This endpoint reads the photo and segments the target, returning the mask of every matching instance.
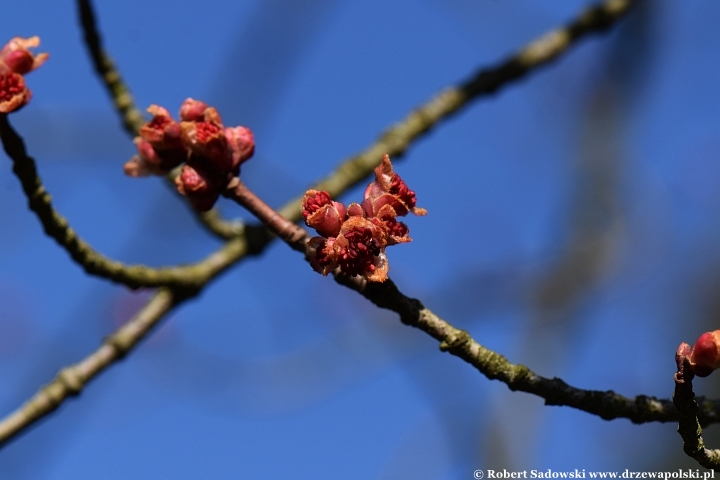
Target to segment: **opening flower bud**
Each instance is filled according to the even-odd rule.
[[[229,127],[225,128],[225,134],[232,158],[232,167],[235,174],[238,174],[240,165],[254,155],[255,145],[254,138],[252,132],[248,127],[238,126],[233,128]]]
[[[209,106],[204,102],[190,98],[187,98],[182,104],[180,110],[180,117],[182,121],[203,121],[205,111]]]
[[[373,183],[369,184],[365,191],[363,205],[366,210],[370,210],[373,216],[377,216],[382,208],[386,205],[392,206],[397,216],[404,216],[411,212],[417,215],[424,215],[428,212],[424,209],[416,207],[416,196],[414,191],[409,189],[407,185],[398,174],[394,173],[392,165],[388,155],[385,154],[380,165],[375,170],[376,179]]]
[[[716,330],[702,334],[695,343],[689,356],[689,362],[695,374],[700,377],[706,377],[716,369],[720,367],[720,330]]]
[[[10,72],[5,74],[0,74],[0,113],[7,114],[18,110],[28,103],[31,98],[31,92],[26,86],[23,76],[16,73]]]
[[[195,209],[202,212],[210,210],[219,197],[219,191],[208,182],[204,173],[188,165],[184,165],[180,174],[175,180],[176,185],[179,193],[186,196]]]
[[[327,238],[337,236],[346,217],[347,210],[344,204],[332,201],[330,196],[326,191],[308,190],[304,196],[302,202],[302,213],[307,225],[315,229],[321,235]]]
[[[46,61],[49,56],[47,53],[38,54],[34,54],[28,49],[39,46],[40,42],[39,37],[35,36],[27,39],[20,37],[13,37],[0,51],[0,73],[7,73],[11,72],[24,75],[38,68]]]

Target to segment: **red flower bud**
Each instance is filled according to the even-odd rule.
[[[129,176],[134,177],[143,177],[155,174],[156,175],[167,173],[162,167],[163,161],[158,155],[150,143],[140,137],[136,137],[134,140],[138,150],[138,154],[131,158],[124,166],[124,173]]]
[[[326,275],[336,268],[337,266],[334,260],[333,248],[334,238],[313,237],[308,241],[308,245],[312,251],[310,258],[310,263],[313,269],[319,273]]]
[[[254,138],[252,132],[249,128],[241,126],[229,127],[225,128],[225,134],[231,153],[233,174],[238,175],[240,165],[254,155],[255,145]]]
[[[219,197],[220,193],[218,189],[213,187],[211,183],[207,181],[205,173],[190,166],[184,165],[181,173],[175,180],[176,185],[179,193],[186,196],[195,209],[202,212],[210,210]]]
[[[39,37],[35,36],[27,39],[20,37],[13,37],[0,51],[0,74],[4,74],[12,72],[17,74],[24,75],[41,66],[49,57],[49,53],[44,53],[35,55],[28,49],[39,46],[40,42]]]
[[[383,216],[372,220],[382,223],[387,232],[387,242],[388,246],[403,243],[409,242],[412,240],[409,236],[409,228],[402,222],[398,222],[394,216]]]
[[[17,111],[29,102],[31,98],[31,93],[25,84],[24,77],[17,73],[9,72],[7,73],[0,73],[0,113],[5,114]]]
[[[209,107],[204,112],[205,121],[181,122],[183,142],[192,153],[190,161],[193,165],[200,165],[215,177],[215,182],[221,182],[232,170],[232,157],[219,115],[213,107]]]
[[[139,133],[141,137],[152,145],[156,150],[161,151],[179,149],[185,151],[182,142],[182,131],[179,123],[174,120],[166,108],[156,105],[152,105],[146,110],[153,115],[152,119],[141,127]]]
[[[160,175],[165,174],[186,160],[188,153],[182,141],[180,124],[173,119],[166,108],[156,105],[152,105],[146,110],[153,115],[152,119],[141,127],[139,133],[140,137],[135,140],[139,153],[140,163],[145,163],[145,170],[150,173]],[[128,166],[133,160],[126,165],[126,173],[128,173]]]
[[[385,235],[384,228],[361,216],[353,216],[344,222],[338,236],[334,238],[313,237],[308,243],[310,250],[310,265],[318,272],[326,275],[339,266],[343,273],[352,276],[360,275],[371,281],[382,282],[387,279],[388,266],[385,251]]]
[[[385,253],[386,237],[384,230],[366,218],[359,216],[353,216],[343,223],[340,233],[333,241],[331,257],[344,273],[351,276],[360,275],[371,281],[382,282],[387,279],[388,265]]]
[[[720,367],[720,329],[712,332],[706,332],[700,336],[693,347],[689,357],[690,364],[695,375],[702,377],[706,377],[716,369]]]
[[[204,102],[190,98],[187,98],[182,104],[180,110],[180,117],[181,121],[204,121],[204,116],[205,110],[208,109],[208,105]]]
[[[185,162],[180,175],[174,179],[179,192],[187,197],[191,204],[199,211],[206,211],[211,208],[234,175],[238,175],[240,164],[252,156],[254,149],[254,139],[251,131],[245,127],[225,128],[216,109],[199,100],[188,98],[182,104],[180,110],[181,123],[174,120],[166,108],[153,104],[147,109],[154,117],[140,128],[140,137],[134,139],[139,153],[124,165],[125,173],[134,177],[166,173]],[[331,233],[339,233],[341,218]],[[342,217],[346,214],[342,205]]]
[[[404,216],[409,212],[419,215],[424,215],[428,212],[424,209],[416,207],[416,203],[415,192],[409,189],[401,177],[394,172],[388,155],[385,154],[380,165],[375,170],[376,180],[367,187],[364,194],[364,198],[363,207],[372,213],[368,216],[377,216],[380,210],[383,206],[388,205],[393,208],[397,215]]]
[[[309,240],[310,262],[314,269],[324,275],[337,268],[347,275],[354,276],[360,275],[370,281],[382,282],[387,279],[388,265],[385,247],[411,241],[407,225],[397,221],[396,217],[411,212],[423,216],[427,211],[416,207],[415,193],[409,189],[399,176],[393,172],[389,157],[385,155],[381,164],[375,169],[376,180],[366,188],[364,201],[360,204],[352,202],[347,208],[339,202],[334,202],[326,191],[308,190],[302,200],[302,213],[307,225],[316,229],[326,240],[320,237]]]
[[[358,216],[365,217],[366,215],[365,211],[363,209],[360,204],[353,202],[348,206],[347,211],[348,216]]]
[[[302,214],[307,225],[315,229],[321,235],[325,237],[334,237],[339,234],[342,224],[346,217],[346,209],[345,205],[339,202],[333,202],[326,191],[308,190],[305,194],[302,201]]]

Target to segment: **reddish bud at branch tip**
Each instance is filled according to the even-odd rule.
[[[703,333],[698,339],[687,356],[694,374],[700,377],[705,377],[709,375],[716,369],[720,368],[720,330]],[[678,354],[681,354],[681,350],[687,353],[687,348],[683,348],[683,343],[678,350]]]
[[[182,103],[180,110],[180,117],[182,121],[204,121],[204,113],[208,106],[206,103],[201,101],[189,98]]]

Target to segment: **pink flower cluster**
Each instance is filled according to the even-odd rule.
[[[315,229],[322,236],[310,238],[309,245],[312,250],[311,265],[317,271],[325,275],[339,267],[341,271],[350,276],[360,275],[371,281],[382,282],[387,279],[388,265],[385,247],[410,241],[408,226],[396,220],[398,216],[404,216],[411,212],[417,215],[426,215],[426,210],[416,207],[416,195],[394,171],[387,153],[375,171],[375,181],[366,188],[362,204],[352,203],[347,207],[342,203],[333,201],[326,191],[308,190],[302,201],[302,214],[307,225]]]
[[[28,50],[38,46],[40,42],[39,37],[35,36],[30,38],[14,37],[0,50],[0,114],[7,114],[20,109],[30,101],[32,94],[25,84],[24,75],[41,66],[47,59],[50,54],[44,53],[35,55]]]
[[[154,117],[140,129],[135,141],[139,153],[124,165],[125,174],[134,177],[166,174],[183,163],[182,171],[175,181],[179,192],[187,197],[197,211],[207,211],[212,207],[230,180],[239,174],[241,164],[253,156],[255,145],[252,131],[244,126],[224,127],[216,109],[201,101],[188,98],[182,104],[180,110],[180,123],[174,120],[166,108],[153,104],[147,109]]]

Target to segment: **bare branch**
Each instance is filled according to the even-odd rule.
[[[106,338],[97,350],[77,364],[62,369],[52,381],[43,387],[27,402],[0,422],[0,446],[19,432],[53,411],[68,397],[79,395],[89,381],[127,354],[170,310],[189,297],[165,288],[158,290],[146,305],[132,318],[113,334]]]
[[[51,237],[68,252],[72,259],[83,267],[87,273],[121,283],[131,288],[167,286],[173,286],[181,288],[197,288],[205,283],[220,270],[227,267],[245,254],[245,240],[237,236],[217,251],[198,263],[174,267],[153,268],[142,265],[129,265],[110,259],[95,251],[91,246],[81,239],[69,225],[66,219],[53,208],[50,195],[45,189],[39,176],[33,158],[27,155],[23,140],[11,127],[5,115],[0,115],[0,135],[5,151],[13,161],[13,171],[20,180],[25,194],[29,201],[29,208],[37,214],[47,235]]]
[[[409,114],[406,118],[383,133],[376,142],[361,152],[347,159],[326,178],[315,184],[312,188],[329,192],[331,197],[336,198],[339,194],[361,182],[379,164],[383,154],[387,154],[394,159],[403,156],[409,146],[439,123],[470,104],[474,100],[493,93],[556,59],[585,36],[608,29],[627,13],[635,2],[631,0],[609,0],[583,12],[578,18],[567,26],[550,32],[532,42],[515,55],[495,66],[481,70],[472,77],[458,86],[449,87]],[[297,221],[300,215],[299,208],[302,196],[298,196],[278,211],[285,217]]]
[[[197,213],[196,217],[203,226],[220,238],[228,240],[245,234],[245,223],[239,220],[227,220],[221,217],[219,211],[216,207],[206,212]]]
[[[309,237],[305,230],[281,215],[273,209],[258,197],[236,176],[228,185],[224,195],[244,207],[259,219],[267,227],[269,231],[276,235],[294,249],[304,253],[306,249],[305,245]]]
[[[359,292],[376,305],[397,312],[402,322],[425,332],[440,342],[440,349],[458,357],[470,364],[489,379],[503,381],[512,391],[523,391],[543,398],[546,405],[569,406],[598,416],[606,420],[628,417],[633,423],[662,422],[678,421],[679,415],[671,401],[642,395],[632,398],[628,398],[611,391],[584,390],[569,385],[559,378],[548,379],[536,374],[524,365],[511,363],[503,356],[479,344],[465,331],[456,328],[427,308],[418,300],[405,296],[391,280],[380,284],[336,275],[337,282]],[[703,422],[708,423],[719,421],[720,401],[713,401],[711,409],[703,412]]]
[[[102,80],[123,122],[125,129],[133,136],[137,135],[139,129],[145,121],[142,114],[136,106],[129,90],[123,80],[112,59],[103,48],[101,38],[97,30],[95,16],[90,0],[77,0],[79,19],[84,33],[85,43],[88,48],[96,72]]]
[[[609,0],[603,4],[587,10],[573,24],[542,37],[500,65],[482,71],[460,86],[446,89],[382,135],[376,143],[344,162],[330,175],[316,184],[313,188],[330,192],[332,196],[337,196],[369,175],[386,152],[395,157],[401,156],[413,142],[438,123],[468,104],[471,100],[493,93],[502,87],[555,59],[587,34],[603,30],[611,26],[626,13],[632,4],[632,0]],[[589,391],[575,388],[558,379],[544,379],[523,366],[510,364],[504,357],[481,346],[465,332],[454,327],[427,309],[417,300],[404,296],[391,281],[370,285],[360,279],[337,275],[336,281],[359,292],[378,306],[396,311],[404,323],[417,327],[441,341],[441,348],[467,361],[489,378],[501,380],[512,389],[535,394],[545,399],[547,405],[566,405],[608,418],[628,418],[637,423],[655,421],[665,422],[678,420],[677,412],[669,401],[642,396],[631,399],[609,392]],[[117,340],[103,346],[81,362],[69,368],[73,373],[62,373],[22,407],[0,422],[0,443],[8,441],[32,423],[56,409],[65,399],[77,394],[89,381],[118,359],[124,344],[126,353],[143,338],[160,319],[193,293],[197,293],[222,271],[248,254],[260,253],[271,240],[264,228],[245,226],[245,234],[228,242],[219,250],[201,263],[207,269],[204,278],[182,297],[176,297],[172,290],[164,288],[125,325],[110,337]],[[88,45],[95,44],[101,54],[92,58],[116,103],[115,92],[97,64],[109,60],[100,47],[89,0],[78,0],[78,7],[88,9],[90,20],[83,20]],[[703,409],[697,414],[702,425],[720,422],[720,401],[703,401]],[[64,246],[63,239],[71,231],[75,242],[80,242],[64,220],[50,208],[51,218],[47,222],[56,224],[60,231],[56,240]],[[299,197],[290,201],[277,213],[294,222],[301,219]],[[47,196],[38,179],[28,184],[19,173],[27,195]],[[3,118],[0,122],[0,133],[14,132]],[[22,155],[32,162],[32,177],[38,178],[31,158],[27,157],[21,139]],[[126,122],[126,128],[133,134],[140,125]],[[110,61],[115,81],[122,83]]]
[[[338,283],[358,292],[377,306],[397,312],[403,323],[420,329],[440,342],[440,348],[466,361],[491,380],[499,380],[507,385],[512,391],[523,391],[544,398],[546,405],[569,406],[599,416],[604,419],[627,418],[636,423],[677,421],[680,417],[672,401],[641,395],[634,398],[628,398],[611,391],[584,390],[569,385],[559,378],[548,379],[536,374],[524,365],[510,363],[504,356],[482,346],[465,331],[456,328],[427,308],[418,300],[405,296],[390,279],[382,283],[369,281],[359,276],[349,277],[337,269],[332,273]],[[312,251],[305,245],[309,239],[308,233],[273,210],[236,178],[228,189],[227,195],[254,214],[274,233],[294,249],[305,253],[305,257],[308,261]],[[714,402],[711,418],[717,422],[719,402]],[[711,417],[705,417],[704,421],[709,422]]]

